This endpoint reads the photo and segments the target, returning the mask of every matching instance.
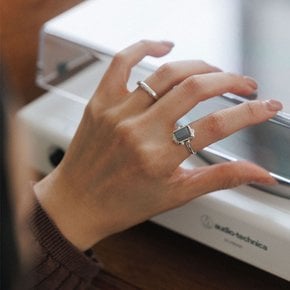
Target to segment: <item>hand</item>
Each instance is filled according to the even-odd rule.
[[[35,190],[41,203],[65,236],[78,248],[85,250],[101,239],[139,223],[157,214],[182,205],[196,197],[212,191],[237,186],[244,183],[255,182],[274,184],[274,180],[266,170],[248,162],[232,162],[202,167],[190,170],[181,168],[180,164],[190,155],[184,146],[175,144],[172,140],[172,134],[177,120],[200,102],[212,97],[228,92],[240,95],[251,95],[257,88],[256,82],[251,78],[224,72],[201,61],[184,61],[169,63],[162,66],[148,78],[145,82],[157,92],[160,97],[157,101],[140,88],[132,92],[128,91],[127,84],[131,69],[135,65],[147,55],[159,57],[169,52],[173,45],[168,42],[141,41],[122,51],[115,56],[99,87],[86,108],[77,132],[60,165],[49,175],[35,186]],[[281,107],[280,103],[272,100],[267,102],[251,101],[214,113],[191,124],[197,135],[190,143],[198,151],[210,144],[233,133],[241,128],[264,121],[274,116]]]

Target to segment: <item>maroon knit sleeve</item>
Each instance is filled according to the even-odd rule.
[[[46,213],[39,203],[36,200],[30,218],[29,225],[34,239],[32,266],[29,276],[32,289],[67,289],[71,290],[76,289],[95,289],[91,281],[96,277],[100,269],[100,263],[95,259],[92,249],[84,253],[75,248],[69,241],[64,238],[56,226]]]

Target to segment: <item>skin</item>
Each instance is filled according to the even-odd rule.
[[[127,83],[132,67],[148,55],[159,57],[169,53],[173,46],[171,42],[141,41],[127,48],[116,55],[92,98],[86,108],[77,132],[60,165],[50,174],[35,185],[34,189],[40,202],[66,238],[80,250],[85,250],[106,237],[144,221],[157,214],[182,205],[199,196],[216,190],[235,187],[242,184],[255,182],[275,185],[275,181],[266,170],[251,163],[243,161],[206,166],[189,170],[179,166],[190,155],[184,146],[175,144],[172,140],[172,134],[177,120],[198,103],[215,96],[229,92],[240,95],[252,95],[257,89],[256,81],[248,77],[225,72],[202,61],[183,61],[165,64],[144,81],[157,92],[160,98],[156,101],[140,88],[132,92],[127,91]],[[244,127],[262,122],[274,116],[282,107],[281,103],[273,100],[264,102],[255,100],[214,113],[191,124],[196,136],[191,142],[194,149],[198,151],[212,143],[229,135]]]

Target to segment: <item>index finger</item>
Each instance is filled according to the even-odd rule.
[[[102,80],[101,85],[104,88],[112,89],[112,87],[116,89],[116,93],[120,93],[120,89],[123,90],[127,90],[127,83],[129,79],[132,68],[137,64],[146,56],[150,56],[159,57],[163,56],[169,52],[173,48],[174,44],[168,41],[158,41],[142,40],[134,44],[117,53],[114,57],[109,67]]]

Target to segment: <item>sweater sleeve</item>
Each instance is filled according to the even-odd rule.
[[[29,226],[32,233],[34,245],[33,246],[33,254],[31,271],[29,272],[30,284],[32,289],[39,289],[43,290],[48,289],[67,289],[71,290],[76,289],[95,289],[92,283],[93,279],[98,275],[101,265],[95,258],[92,250],[89,250],[84,253],[75,248],[68,240],[66,240],[53,222],[38,202],[36,200],[29,219]]]

